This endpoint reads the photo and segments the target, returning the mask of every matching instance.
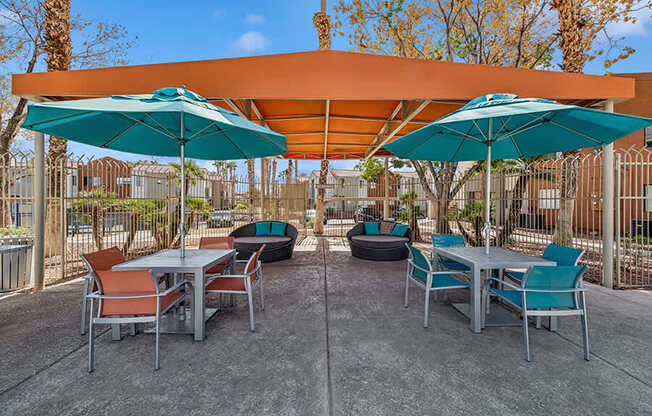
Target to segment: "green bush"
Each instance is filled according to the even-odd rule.
[[[249,208],[248,204],[244,203],[238,203],[235,207],[236,210],[242,210],[247,209]]]
[[[32,234],[32,228],[26,227],[15,227],[13,228],[0,228],[0,236],[4,237],[7,236],[28,235]]]

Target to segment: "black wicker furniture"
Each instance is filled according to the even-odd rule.
[[[290,224],[276,221],[261,221],[244,225],[232,231],[229,235],[234,237],[233,247],[237,252],[237,260],[246,260],[265,243],[265,247],[260,257],[261,262],[266,263],[289,259],[291,258],[298,233],[296,228]],[[266,223],[285,224],[285,230],[284,235],[257,235],[256,229],[258,224]]]
[[[353,256],[362,259],[377,261],[395,261],[407,259],[409,253],[405,244],[414,241],[414,232],[408,228],[403,236],[390,235],[392,230],[397,223],[389,221],[380,221],[379,232],[384,232],[381,234],[365,234],[365,223],[359,223],[352,228],[347,234],[347,239]]]

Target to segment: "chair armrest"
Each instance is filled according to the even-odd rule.
[[[489,277],[491,278],[486,279],[484,286],[487,287],[491,281],[495,281],[503,285],[511,288],[518,291],[523,291],[523,288],[519,286],[514,285],[506,281],[502,280],[493,277]]]
[[[358,223],[352,228],[347,232],[347,239],[349,239],[354,236],[364,234],[364,224],[362,223]]]
[[[187,283],[186,280],[182,280],[178,282],[178,283],[164,291],[165,292],[161,292],[157,295],[161,296],[164,296],[175,291],[186,284]]]

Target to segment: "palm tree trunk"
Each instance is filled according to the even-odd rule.
[[[315,235],[323,234],[324,230],[323,221],[324,217],[325,191],[325,187],[327,179],[329,164],[328,160],[324,159],[321,162],[319,182],[319,187],[317,191],[317,199],[315,219],[313,229]]]
[[[254,205],[255,195],[255,164],[254,166],[255,160],[253,159],[247,159],[248,181],[249,206],[251,217],[253,221],[255,218],[255,209]]]
[[[49,170],[48,175],[48,197],[45,233],[46,255],[53,255],[61,252],[61,233],[66,232],[61,221],[61,210],[65,209],[60,203],[60,197],[65,194],[65,176],[67,145],[65,139],[49,136],[49,150],[47,158]],[[70,0],[43,0],[42,5],[45,15],[45,34],[47,54],[47,71],[64,71],[69,70],[71,59],[70,16]]]
[[[564,72],[581,73],[588,58],[585,36],[587,20],[586,12],[580,0],[554,0],[550,5],[557,11],[559,26],[559,45],[563,58],[561,67]],[[577,196],[578,168],[577,151],[563,152],[562,167],[560,173],[560,203],[553,241],[558,244],[567,245],[572,242],[573,234],[573,225],[574,203]]]

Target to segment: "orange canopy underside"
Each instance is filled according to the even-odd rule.
[[[205,97],[215,104],[236,112],[287,136],[289,152],[285,157],[303,159],[353,159],[388,155],[381,145],[402,136],[458,108],[471,99],[485,94],[508,92],[524,97],[546,98],[586,106],[595,105],[606,99],[625,100],[634,97],[634,79],[619,77],[600,76],[410,59],[336,51],[317,51],[252,57],[43,73],[13,75],[12,86],[13,94],[35,100],[59,100],[151,92],[162,87],[183,85]]]

